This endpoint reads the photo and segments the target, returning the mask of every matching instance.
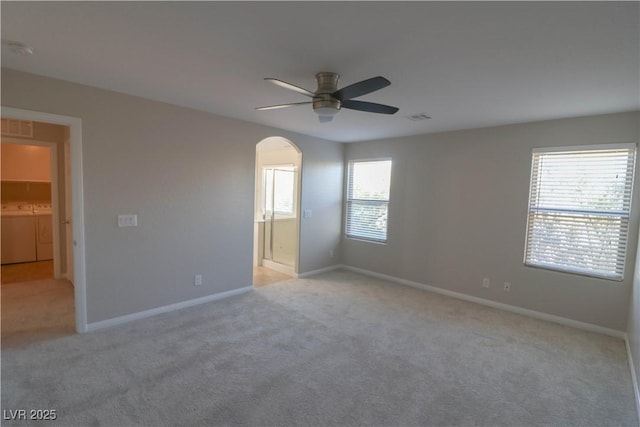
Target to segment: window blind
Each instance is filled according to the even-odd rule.
[[[347,237],[380,242],[387,242],[387,230],[388,208],[390,192],[390,186],[391,160],[373,160],[369,161],[349,161],[348,170],[346,220],[346,233]]]
[[[624,276],[635,161],[635,143],[615,146],[595,146],[533,151],[525,259],[525,265],[541,267],[621,281]]]

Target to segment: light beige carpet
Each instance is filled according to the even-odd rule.
[[[632,426],[638,423],[624,344],[620,340],[524,317],[342,271],[336,271],[310,278],[292,280],[257,289],[250,293],[81,336],[64,337],[40,343],[8,348],[2,351],[2,409],[35,408],[57,409],[58,419],[53,422],[4,421],[2,425],[94,425],[115,426],[144,425],[365,426]]]

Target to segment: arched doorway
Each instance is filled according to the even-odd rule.
[[[296,277],[298,269],[300,217],[300,192],[302,153],[294,143],[285,138],[274,136],[260,141],[256,146],[256,159],[254,217],[254,286],[260,286]]]

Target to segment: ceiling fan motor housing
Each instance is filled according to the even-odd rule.
[[[313,109],[319,116],[329,116],[337,114],[341,108],[341,104],[340,100],[334,98],[330,95],[337,91],[338,81],[340,76],[336,73],[328,72],[320,72],[316,74],[316,78],[318,87],[314,97],[313,98]]]

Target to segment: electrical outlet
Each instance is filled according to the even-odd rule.
[[[489,288],[490,286],[490,279],[488,278],[483,278],[482,282],[482,286],[485,288]]]
[[[505,292],[509,292],[511,288],[511,283],[509,282],[504,282],[504,290]]]
[[[202,284],[202,275],[195,275],[194,278],[194,286],[201,286]]]
[[[332,248],[330,251],[329,249],[329,254],[330,258],[333,258],[334,254],[334,252]]]

